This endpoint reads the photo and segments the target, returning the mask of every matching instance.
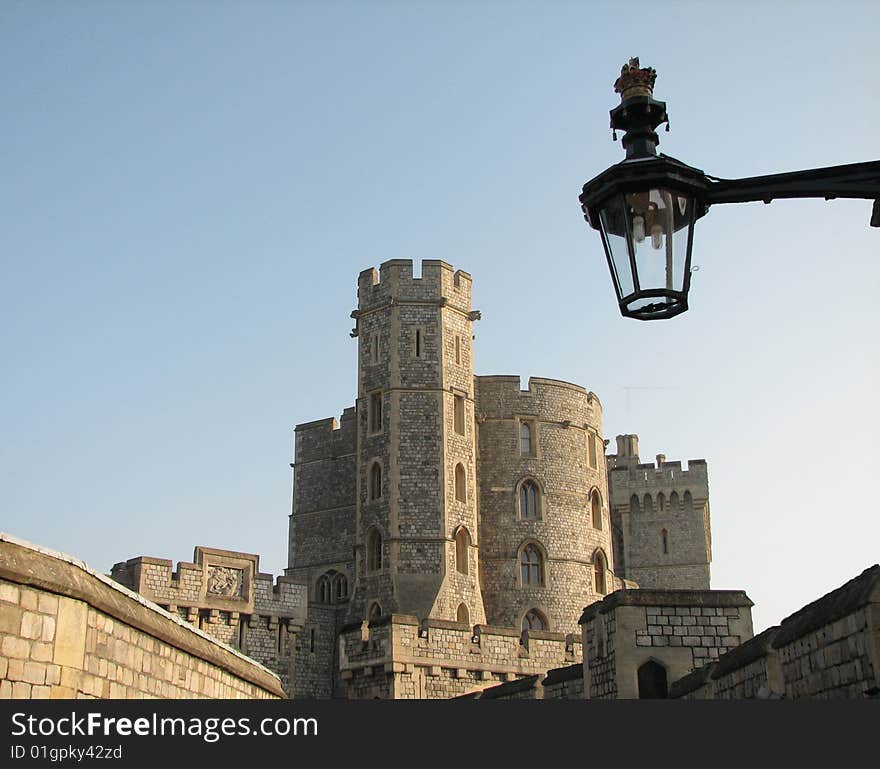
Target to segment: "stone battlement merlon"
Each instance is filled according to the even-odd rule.
[[[340,420],[332,417],[299,424],[295,426],[295,464],[324,459],[334,459],[342,455],[356,452],[357,434],[356,406],[345,408]]]
[[[353,315],[362,314],[374,308],[387,305],[393,301],[444,301],[466,312],[471,308],[472,279],[469,273],[454,268],[443,260],[421,260],[421,278],[413,278],[413,260],[395,259],[381,263],[378,273],[375,268],[366,269],[358,275],[358,308]]]

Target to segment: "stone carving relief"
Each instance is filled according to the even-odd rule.
[[[207,572],[207,593],[210,595],[215,595],[227,598],[237,598],[241,597],[242,589],[242,570],[223,566],[209,566]]]

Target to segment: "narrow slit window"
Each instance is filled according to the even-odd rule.
[[[370,474],[370,500],[376,500],[382,498],[382,467],[379,462],[375,462],[371,467]]]
[[[462,502],[467,502],[466,483],[466,472],[464,466],[460,463],[456,465],[454,472],[454,482],[455,500]]]
[[[465,397],[456,395],[454,398],[454,430],[457,434],[464,435],[465,431],[464,422],[465,424]]]
[[[456,365],[461,365],[461,337],[456,335],[455,340],[455,361]]]
[[[415,357],[420,358],[422,357],[422,345],[421,330],[416,328],[415,333]]]
[[[369,414],[369,424],[370,432],[380,432],[382,428],[382,392],[377,392],[370,395]]]

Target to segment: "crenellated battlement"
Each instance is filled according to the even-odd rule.
[[[454,268],[443,260],[421,260],[421,278],[413,277],[413,260],[395,259],[382,263],[378,271],[373,267],[359,273],[358,284],[358,307],[353,316],[394,303],[423,302],[436,302],[441,305],[450,304],[466,312],[470,312],[472,297],[472,279],[469,273]]]
[[[538,673],[543,674],[562,665],[570,665],[581,660],[581,639],[578,635],[535,631],[521,631],[517,628],[478,625],[431,619],[421,621],[415,616],[394,614],[381,617],[370,623],[357,623],[343,627],[340,638],[340,672],[351,699],[366,699],[375,697],[392,699],[449,698]]]
[[[197,546],[195,550],[193,562],[178,562],[176,570],[171,560],[141,556],[113,565],[111,575],[115,580],[174,612],[178,612],[191,622],[196,622],[201,611],[208,611],[213,619],[217,619],[222,611],[228,620],[230,614],[272,616],[304,621],[306,602],[306,588],[290,578],[281,576],[276,579],[271,574],[259,572],[259,555]]]
[[[572,426],[597,428],[601,423],[602,406],[597,396],[580,385],[556,379],[529,377],[527,389],[522,389],[520,376],[490,375],[474,377],[478,416],[482,419],[505,419],[515,415],[531,415],[551,421],[558,421]]]
[[[707,465],[705,459],[692,459],[687,461],[687,469],[682,469],[682,461],[675,461],[655,463],[616,464],[618,458],[614,455],[608,455],[608,461],[610,477],[613,483],[623,482],[631,488],[642,487],[648,489],[697,485],[702,486],[708,483]]]
[[[357,429],[356,406],[345,408],[339,421],[334,417],[298,424],[295,429],[296,436],[295,447],[296,455],[295,460],[297,464],[323,459],[332,459],[356,452]]]

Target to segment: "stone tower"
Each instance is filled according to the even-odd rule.
[[[295,453],[292,509],[289,524],[289,556],[285,575],[308,587],[308,613],[306,622],[296,642],[292,696],[328,698],[333,695],[337,663],[337,638],[339,630],[347,619],[354,568],[353,555],[355,543],[357,418],[355,407],[344,409],[341,420],[332,417],[297,425],[295,436]]]
[[[584,606],[619,587],[613,574],[611,535],[600,403],[596,395],[577,385],[552,379],[530,378],[527,390],[521,390],[519,376],[482,376],[476,378],[479,457],[477,468],[480,487],[480,529],[483,588],[487,619],[490,624],[567,633],[575,628]]]
[[[390,260],[359,275],[355,335],[358,340],[358,370],[354,589],[349,611],[349,622],[396,613],[475,624],[485,622],[479,577],[472,341],[474,320],[480,316],[471,309],[471,276],[439,260],[423,260],[421,278],[414,278],[412,260]]]
[[[607,456],[612,523],[615,530],[615,559],[617,573],[647,589],[710,589],[711,534],[709,510],[707,465],[704,459],[688,460],[688,470],[682,470],[681,461],[668,462],[663,454],[656,456],[657,463],[640,463],[637,435],[618,435],[617,440],[617,454]]]

